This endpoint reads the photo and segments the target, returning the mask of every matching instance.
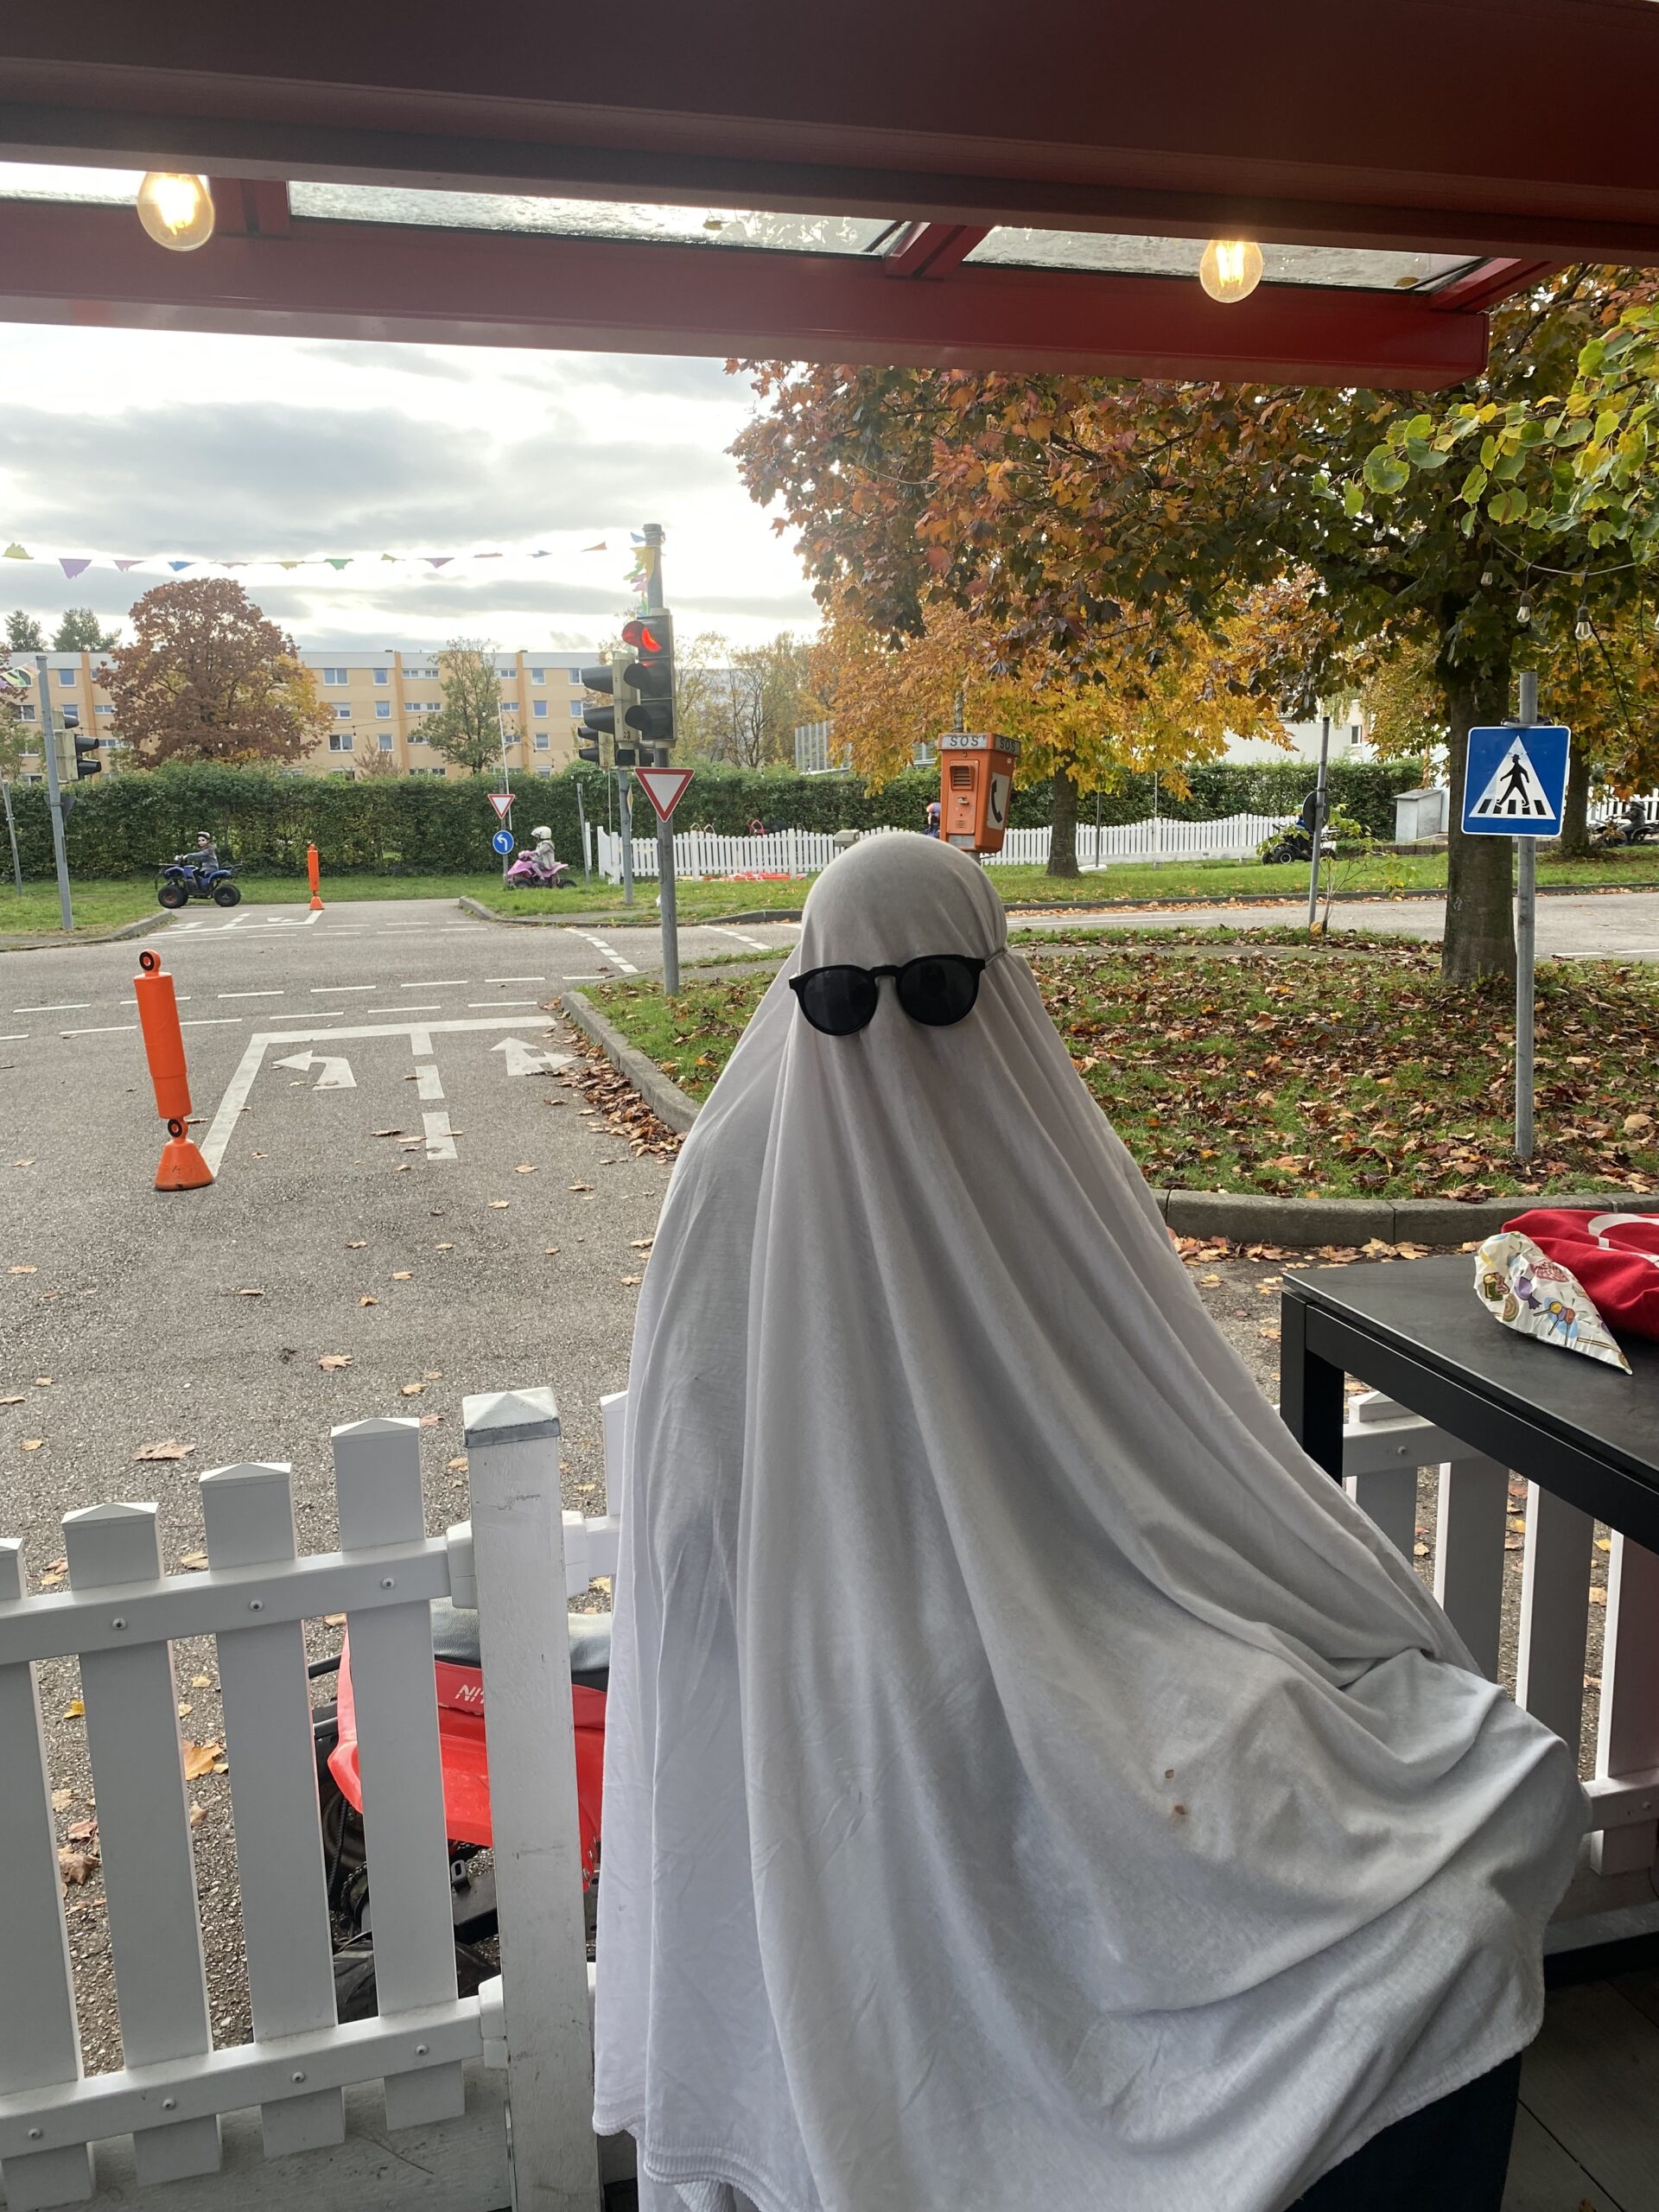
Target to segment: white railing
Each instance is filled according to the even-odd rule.
[[[1425,1541],[1432,1548],[1433,1592],[1485,1674],[1499,1679],[1507,1546],[1521,1545],[1518,1641],[1509,1686],[1520,1704],[1579,1750],[1590,1691],[1598,1699],[1589,1868],[1570,1888],[1546,1945],[1551,1952],[1659,1925],[1652,1878],[1659,1849],[1659,1555],[1611,1533],[1605,1592],[1592,1589],[1596,1525],[1586,1513],[1534,1483],[1512,1498],[1509,1471],[1376,1392],[1356,1400],[1344,1433],[1344,1486],[1409,1563]],[[1605,1603],[1599,1677],[1586,1675],[1588,1625],[1594,1600]],[[1439,1475],[1433,1529],[1419,1510],[1420,1470]],[[1606,1922],[1622,1910],[1643,1921],[1637,1930]]]
[[[113,2177],[169,2207],[165,2185],[198,2176],[188,2201],[207,2212],[279,2199],[259,2159],[307,2154],[281,2198],[331,2212],[387,2212],[407,2201],[407,2162],[364,2157],[364,2133],[416,2130],[416,2164],[445,2167],[449,2212],[493,2212],[505,2203],[596,2212],[600,2202],[565,1599],[615,1561],[615,1524],[560,1512],[558,1410],[547,1390],[468,1398],[462,1412],[474,1517],[439,1539],[424,1535],[418,1421],[370,1420],[333,1432],[340,1551],[298,1554],[288,1466],[235,1465],[200,1478],[207,1572],[164,1574],[154,1504],[94,1505],[64,1519],[68,1588],[28,1593],[21,1544],[0,1542],[0,1855],[8,1891],[0,1926],[0,2174],[9,2212],[82,2202]],[[459,1998],[429,1606],[441,1596],[478,1607],[486,1668],[501,1974],[476,1997]],[[302,1622],[334,1612],[348,1618],[372,1885],[378,2017],[338,2024]],[[248,2044],[213,2048],[171,1643],[215,1637],[253,2033]],[[36,1664],[78,1657],[124,2066],[84,2075]]]
[[[1295,817],[1239,814],[1207,822],[1159,817],[1129,824],[1077,826],[1077,849],[1079,866],[1088,871],[1124,862],[1252,856],[1262,841]],[[676,877],[798,877],[815,874],[828,865],[838,849],[831,833],[788,830],[756,836],[693,832],[675,836],[674,847]],[[1046,827],[1009,830],[1000,854],[988,855],[988,865],[1047,865],[1052,831]],[[605,880],[621,880],[623,849],[621,836],[594,824],[594,864]],[[658,850],[655,836],[632,840],[632,873],[637,879],[652,878],[658,873]]]

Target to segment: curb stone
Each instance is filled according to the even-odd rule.
[[[659,914],[642,912],[556,912],[532,915],[507,915],[493,909],[469,894],[459,894],[457,904],[464,910],[487,921],[510,925],[602,928],[607,930],[659,927]],[[726,925],[735,922],[753,924],[799,921],[802,910],[799,906],[790,909],[766,909],[702,918],[681,915],[679,925],[683,928]]]
[[[1621,1193],[1513,1195],[1481,1200],[1294,1198],[1266,1193],[1211,1192],[1163,1188],[1153,1191],[1154,1199],[1172,1233],[1185,1236],[1224,1237],[1238,1243],[1273,1243],[1300,1247],[1363,1244],[1371,1240],[1452,1247],[1495,1233],[1508,1218],[1536,1205],[1578,1210],[1659,1214],[1659,1197]],[[623,1037],[581,990],[570,990],[558,1000],[566,1014],[636,1089],[658,1119],[678,1134],[688,1134],[699,1114],[699,1104]]]
[[[573,989],[560,995],[557,1002],[571,1022],[601,1049],[613,1066],[635,1088],[659,1121],[681,1135],[688,1134],[697,1116],[700,1106],[630,1043],[594,1006],[585,993]]]

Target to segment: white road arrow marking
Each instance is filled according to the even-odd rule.
[[[508,1036],[491,1048],[492,1052],[505,1054],[506,1071],[510,1077],[521,1077],[553,1071],[571,1063],[574,1055],[550,1052],[544,1047],[527,1043],[519,1038]]]
[[[317,1054],[307,1052],[276,1060],[275,1065],[305,1072],[314,1066],[320,1066],[323,1071],[313,1088],[317,1090],[356,1088],[356,1080],[346,1058]]]

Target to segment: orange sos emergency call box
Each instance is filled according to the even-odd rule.
[[[1014,767],[1020,750],[1018,741],[1004,735],[951,732],[938,739],[941,774],[941,839],[976,854],[1000,852],[1008,824]]]

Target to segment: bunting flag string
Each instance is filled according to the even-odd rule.
[[[0,560],[59,566],[66,578],[74,580],[91,569],[111,568],[125,574],[141,569],[161,569],[175,575],[270,569],[289,574],[301,570],[322,570],[341,575],[353,567],[392,568],[432,573],[481,562],[540,561],[563,551],[589,553],[608,551],[606,540],[578,547],[544,544],[532,549],[480,549],[438,554],[385,552],[349,555],[291,556],[261,555],[232,558],[200,556],[179,557],[157,553],[140,556],[65,553],[42,550],[14,538],[0,548]],[[647,577],[655,559],[655,548],[645,548],[638,556],[630,583]]]

